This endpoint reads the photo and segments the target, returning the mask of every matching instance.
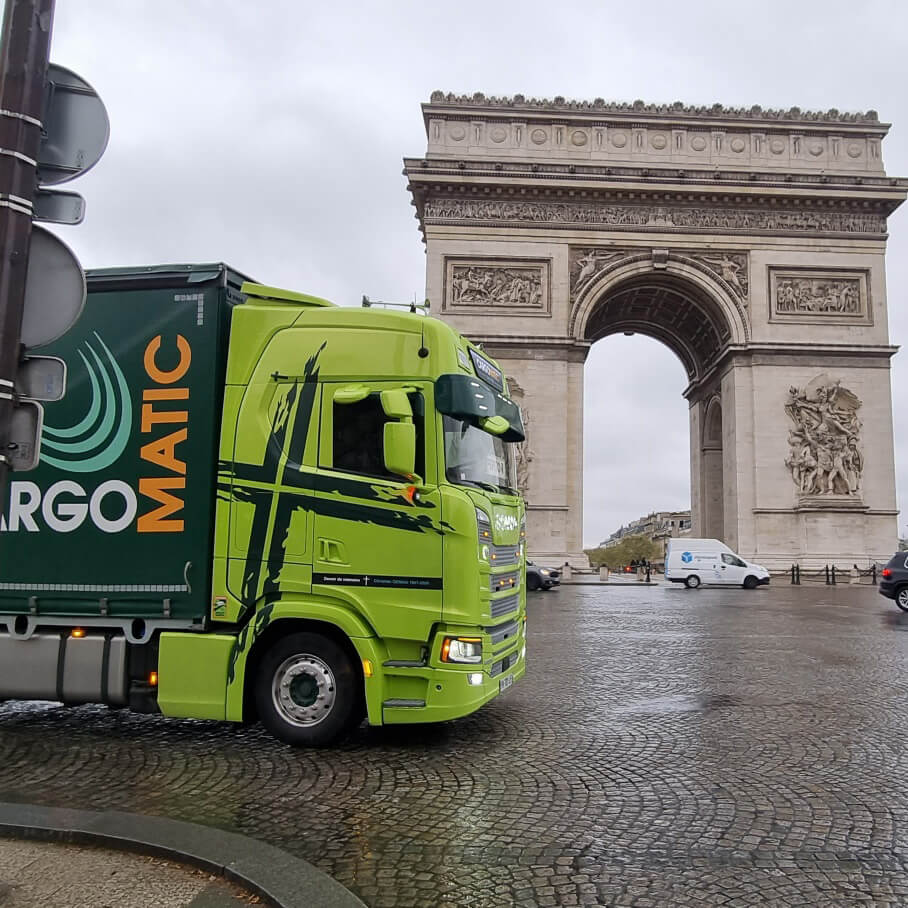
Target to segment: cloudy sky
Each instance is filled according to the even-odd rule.
[[[324,3],[296,0],[58,0],[51,59],[88,79],[104,99],[111,117],[111,144],[98,166],[71,187],[87,198],[86,223],[59,231],[87,266],[223,260],[264,283],[286,286],[352,304],[363,296],[408,300],[424,289],[424,254],[401,168],[403,155],[424,155],[426,140],[419,106],[436,89],[464,93],[671,102],[812,109],[876,110],[894,126],[882,149],[889,174],[908,177],[908,13],[902,1],[764,0],[760,3],[581,0],[434,3],[399,0]],[[652,339],[618,336],[595,345],[586,372],[585,545],[598,543],[621,523],[654,509],[689,506],[688,432],[683,369],[672,353]],[[908,206],[891,217],[888,272],[892,342],[908,343]],[[899,389],[908,385],[907,351],[894,359],[896,451],[903,535],[908,529],[908,410]]]

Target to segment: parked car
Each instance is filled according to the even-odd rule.
[[[530,561],[526,562],[526,577],[527,589],[531,591],[540,589],[547,590],[560,583],[560,571],[556,569],[550,569],[541,567]]]
[[[896,553],[889,561],[882,571],[878,590],[880,594],[894,600],[897,606],[902,610],[908,612],[908,552],[901,551]]]
[[[769,571],[763,566],[745,561],[719,540],[681,537],[669,541],[666,556],[665,579],[672,582],[682,583],[689,588],[698,588],[701,584],[742,586],[746,589],[753,589],[760,585],[770,584]]]

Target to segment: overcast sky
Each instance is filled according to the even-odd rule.
[[[111,143],[97,168],[71,185],[88,200],[85,223],[58,231],[88,267],[223,260],[262,282],[302,290],[351,305],[363,296],[406,300],[423,293],[425,258],[402,170],[402,156],[425,154],[426,139],[419,105],[436,89],[464,93],[647,101],[811,109],[876,110],[894,127],[882,147],[888,173],[908,177],[908,8],[901,2],[686,2],[472,2],[279,2],[271,0],[58,0],[51,59],[78,72],[97,89],[111,113]],[[673,354],[654,340],[615,336],[592,349],[586,374],[585,545],[595,544],[623,522],[654,509],[689,507],[689,452],[684,370]],[[908,206],[891,217],[887,274],[892,342],[908,343]],[[894,359],[895,421],[901,532],[908,530],[908,413],[903,392],[908,376],[908,351]]]

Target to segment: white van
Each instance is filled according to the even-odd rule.
[[[702,584],[739,586],[749,589],[771,582],[769,572],[762,566],[744,561],[721,541],[714,539],[697,539],[680,537],[669,540],[665,564],[665,577],[667,581],[682,583],[689,588],[697,588]]]

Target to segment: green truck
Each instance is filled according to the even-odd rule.
[[[514,445],[524,439],[520,410],[508,397],[506,378],[494,361],[443,322],[408,309],[339,307],[315,297],[256,284],[220,263],[88,271],[88,302],[73,329],[41,352],[67,363],[65,397],[45,406],[40,462],[36,470],[11,475],[0,527],[0,700],[40,699],[75,704],[91,702],[178,717],[261,722],[280,739],[298,745],[330,744],[366,718],[373,725],[439,721],[469,715],[525,674],[525,509],[514,480]]]

